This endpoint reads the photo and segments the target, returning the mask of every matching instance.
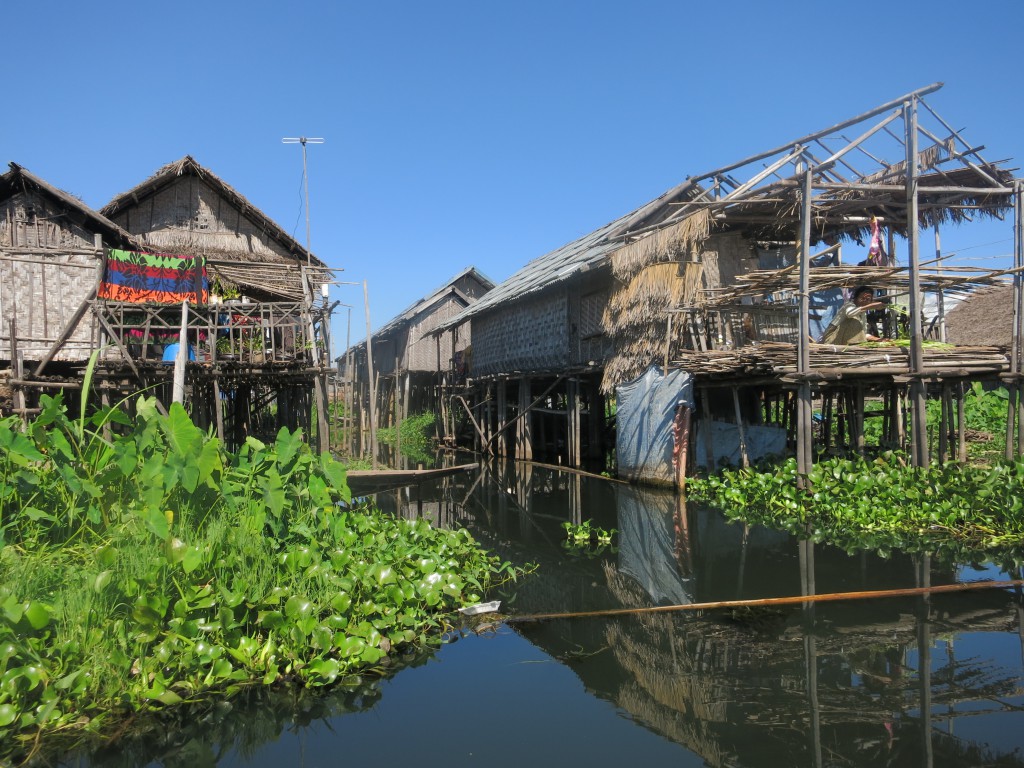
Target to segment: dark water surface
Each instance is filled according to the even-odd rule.
[[[391,677],[326,694],[255,694],[179,715],[176,724],[154,724],[99,753],[65,759],[64,765],[269,766],[628,765],[725,766],[1024,766],[1024,601],[1012,590],[985,590],[954,594],[835,602],[766,608],[654,613],[505,624],[484,617],[465,621],[438,652],[408,659]],[[887,589],[1020,577],[992,566],[943,564],[924,556],[848,554],[820,545],[814,547],[768,530],[727,524],[719,513],[687,507],[676,495],[542,468],[503,465],[377,496],[379,505],[403,516],[426,516],[439,525],[462,526],[508,561],[537,564],[537,570],[501,597],[506,615],[574,612],[806,594]],[[587,521],[617,532],[612,550],[576,553],[564,549],[563,521]]]

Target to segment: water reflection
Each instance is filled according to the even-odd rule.
[[[516,626],[516,631],[573,669],[593,695],[612,701],[633,719],[699,755],[709,765],[972,765],[995,760],[1004,765],[1024,765],[1019,749],[1024,742],[1021,595],[1007,590],[689,613],[642,614],[625,618],[567,618]],[[890,589],[956,583],[964,568],[956,564],[932,562],[929,557],[853,555],[761,528],[728,524],[718,513],[688,507],[676,494],[533,468],[493,464],[462,498],[450,493],[436,522],[463,525],[507,558],[540,562],[538,572],[515,592],[517,613],[563,613],[737,599]],[[561,545],[561,522],[587,520],[618,529],[617,551],[597,561],[568,557]],[[423,509],[421,496],[438,490],[418,489],[392,511],[407,515]],[[966,580],[979,579],[967,567]]]
[[[419,695],[401,683],[415,678],[411,670],[399,672],[380,700],[380,687],[315,695],[266,696],[220,704],[191,723],[185,715],[159,738],[128,739],[80,764],[246,765],[291,763],[324,764],[294,754],[333,756],[343,743],[346,755],[377,755],[379,763],[443,764],[453,756],[444,752],[430,763],[423,748],[454,724],[472,721],[474,734],[494,724],[492,742],[515,738],[487,756],[492,765],[512,764],[533,752],[570,765],[590,748],[589,764],[622,764],[614,745],[625,744],[629,761],[665,762],[665,747],[676,749],[673,763],[718,766],[931,766],[1024,765],[1024,637],[1021,593],[1004,590],[698,612],[639,613],[615,618],[561,618],[498,628],[498,642],[488,644],[465,629],[466,640],[441,652],[438,677]],[[759,528],[728,524],[720,514],[690,506],[675,494],[539,467],[494,462],[480,470],[377,495],[377,504],[396,515],[427,518],[437,525],[468,528],[480,541],[513,563],[537,563],[537,571],[501,596],[509,614],[561,613],[934,585],[999,576],[927,557],[854,555]],[[359,748],[368,709],[380,712],[418,695],[409,705],[420,731],[408,731],[410,719],[392,725],[404,738]],[[614,548],[594,556],[565,549],[562,523],[568,520],[618,529]],[[579,725],[573,718],[589,706],[568,696],[574,680],[582,684],[590,701],[610,705],[618,717]],[[474,650],[485,658],[486,677],[460,680],[458,657]],[[523,638],[548,667],[522,667]],[[527,694],[512,695],[525,678],[535,682]],[[605,744],[586,731],[594,722]],[[514,726],[532,714],[536,722],[529,727]]]

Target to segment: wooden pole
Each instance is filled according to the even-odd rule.
[[[369,395],[369,429],[372,469],[377,469],[376,404],[376,386],[374,380],[374,372],[372,356],[372,346],[370,312],[367,281],[363,280],[363,284],[367,347],[367,364]]]
[[[959,463],[966,463],[967,459],[966,431],[965,420],[965,386],[963,382],[959,382],[957,390],[957,441],[958,447],[957,454]]]
[[[944,344],[946,341],[946,328],[944,298],[944,293],[940,280],[938,289],[936,293],[937,305],[938,327],[938,340]],[[942,258],[940,232],[939,225],[936,223],[934,227],[935,249],[935,259],[940,275]]]
[[[172,402],[184,403],[184,391],[185,369],[187,363],[189,346],[187,333],[188,317],[188,301],[183,301],[182,305],[178,349],[175,359],[173,375]]]
[[[1004,581],[989,581],[881,590],[800,595],[770,598],[719,601],[662,606],[610,609],[581,612],[549,613],[505,617],[506,623],[519,623],[568,618],[587,618],[642,614],[708,610],[726,608],[762,607],[811,603],[890,598],[943,593],[953,593],[982,590],[1019,588],[1024,585],[1024,580],[1008,580]]]
[[[18,347],[16,321],[13,311],[9,319],[11,369],[15,381],[24,379],[22,358]],[[28,421],[27,404],[24,389],[12,383],[14,410],[22,416],[23,428],[27,429]]]
[[[531,379],[527,377],[522,377],[519,383],[519,412],[517,416],[516,441],[516,458],[522,460],[533,460],[533,440],[531,410],[535,404],[530,402],[531,386]],[[541,400],[547,395],[546,391],[537,401]]]
[[[738,432],[741,463],[742,468],[748,468],[750,463],[746,442],[745,432],[738,392],[738,387],[734,386],[731,390],[735,416]]]
[[[704,424],[703,438],[706,465],[708,474],[712,474],[715,470],[716,466],[713,445],[713,436],[712,432],[713,426],[709,400],[710,392],[708,388],[702,388],[700,393],[701,409],[701,418]]]
[[[1019,271],[1014,271],[1014,325],[1010,371],[1020,376],[1024,354],[1022,347],[1024,343],[1024,275]],[[1024,204],[1021,200],[1024,184],[1018,179],[1014,184],[1014,267],[1018,269],[1024,265]],[[1018,412],[1011,410],[1007,412],[1007,459],[1013,458],[1014,454],[1011,445],[1012,434],[1009,427],[1013,423],[1014,415],[1018,416],[1016,456],[1024,456],[1024,426]],[[1013,409],[1014,389],[1019,396],[1023,394],[1019,381],[1009,387],[1011,402],[1009,408]]]
[[[496,385],[497,409],[497,418],[499,426],[493,437],[495,445],[495,451],[498,456],[506,456],[506,447],[507,441],[504,434],[504,427],[507,423],[507,380],[501,378]]]
[[[904,105],[904,114],[906,145],[906,223],[910,287],[909,300],[910,322],[910,370],[912,374],[920,374],[924,369],[922,339],[921,304],[919,265],[918,153],[917,95],[914,95]],[[921,379],[916,378],[910,383],[912,419],[912,462],[914,467],[926,467],[929,462],[927,437],[926,394],[925,385]]]
[[[809,281],[812,204],[811,200],[813,177],[813,173],[809,165],[804,174],[801,217],[800,259],[799,326],[797,346],[799,372],[804,375],[810,371],[809,342]],[[796,433],[798,486],[806,489],[810,487],[809,476],[813,459],[813,443],[811,389],[809,381],[802,381],[798,388],[797,429]]]

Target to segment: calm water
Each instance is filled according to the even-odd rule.
[[[780,766],[1024,766],[1024,611],[1020,594],[1003,590],[762,609],[644,614],[612,618],[565,618],[514,625],[467,621],[437,653],[406,659],[393,676],[327,695],[258,693],[198,712],[178,713],[178,723],[154,725],[102,753],[65,759],[66,766],[336,766],[563,765]],[[675,495],[541,468],[524,469],[506,465],[414,488],[378,494],[378,504],[400,515],[423,515],[442,525],[463,526],[506,559],[537,564],[537,570],[501,598],[507,614],[562,613],[736,599],[908,587],[1018,576],[993,567],[948,565],[906,556],[848,555],[820,545],[814,548],[768,530],[726,524],[718,513],[686,507]],[[614,550],[575,555],[562,547],[566,519],[618,529]]]

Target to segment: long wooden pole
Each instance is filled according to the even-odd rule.
[[[173,374],[172,402],[184,403],[184,396],[185,369],[188,359],[189,346],[187,333],[188,323],[188,301],[183,301],[182,305],[179,337],[177,354],[175,358]]]
[[[802,199],[800,247],[799,253],[800,263],[799,330],[797,343],[798,359],[797,367],[800,374],[807,374],[810,370],[809,343],[809,292],[810,248],[812,205],[811,201],[813,176],[812,170],[809,166],[805,172]],[[796,425],[798,485],[802,488],[809,488],[810,483],[809,476],[813,459],[813,443],[811,389],[809,381],[802,381],[798,387],[797,402],[798,403]]]
[[[376,391],[372,355],[372,346],[370,312],[367,281],[363,280],[363,284],[367,342],[367,366],[369,393],[369,428],[371,459],[372,468],[377,469],[376,404]]]
[[[906,227],[908,243],[910,336],[910,371],[914,374],[921,373],[924,367],[923,357],[919,260],[918,163],[917,97],[913,96],[904,104],[904,113],[906,148]],[[919,378],[914,378],[910,384],[912,417],[912,462],[915,467],[926,467],[929,462],[927,435],[926,394],[925,383]]]
[[[829,593],[814,595],[797,595],[784,597],[721,601],[635,608],[625,608],[580,612],[552,613],[505,617],[507,623],[518,623],[567,618],[584,618],[656,613],[709,610],[723,608],[756,607],[853,600],[874,599],[993,589],[1005,589],[1024,586],[1024,580],[972,582],[944,585],[882,590]]]

